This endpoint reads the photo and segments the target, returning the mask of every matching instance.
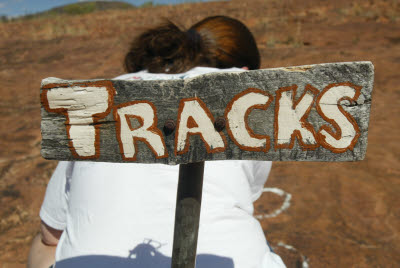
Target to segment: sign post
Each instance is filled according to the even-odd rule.
[[[204,162],[196,162],[198,163],[181,164],[179,168],[179,177],[177,195],[175,218],[174,237],[172,257],[172,263],[171,267],[178,268],[195,267],[198,232],[199,226],[202,191],[204,168]]]
[[[174,239],[172,267],[194,267],[195,261],[204,165],[204,161],[221,160],[315,161],[357,161],[365,158],[374,71],[371,62],[348,62],[259,70],[236,73],[214,73],[183,80],[137,81],[107,80],[91,80],[71,81],[51,78],[43,79],[41,88],[42,118],[42,156],[47,159],[78,161],[127,162],[180,164]]]

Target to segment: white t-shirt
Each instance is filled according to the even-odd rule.
[[[40,217],[47,224],[55,229],[64,230],[56,250],[56,267],[141,267],[162,268],[170,267],[172,250],[177,186],[178,181],[179,167],[160,164],[83,162],[60,162],[55,171],[48,185],[44,201],[40,211]],[[197,253],[196,268],[234,268],[285,267],[280,257],[270,251],[260,224],[253,216],[253,202],[260,196],[271,167],[271,162],[261,161],[233,161],[205,161],[205,167]],[[204,73],[221,71],[214,68],[197,67],[183,74],[150,74],[145,71],[120,76],[115,79],[137,80],[175,79],[192,77]],[[238,67],[222,71],[242,71]]]

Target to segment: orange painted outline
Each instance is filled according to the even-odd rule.
[[[357,142],[360,135],[361,135],[360,130],[356,122],[352,116],[344,110],[340,104],[340,102],[344,100],[348,100],[352,102],[357,100],[361,93],[362,86],[358,86],[353,84],[349,82],[345,82],[343,83],[334,83],[330,84],[326,87],[324,89],[317,99],[317,103],[316,107],[319,114],[324,120],[328,122],[336,129],[337,133],[335,134],[328,125],[324,125],[318,130],[317,134],[320,140],[321,145],[325,148],[328,149],[334,153],[342,153],[348,150],[348,149],[352,150]],[[353,126],[356,133],[351,143],[348,147],[344,148],[336,148],[328,144],[325,140],[324,136],[320,132],[324,130],[334,137],[337,140],[341,139],[342,133],[341,129],[334,119],[330,119],[323,113],[319,103],[320,103],[320,100],[324,94],[326,92],[333,87],[337,86],[348,86],[352,88],[356,91],[353,98],[346,97],[346,96],[338,100],[337,105],[340,111],[348,120]]]
[[[227,143],[226,138],[224,134],[216,131],[221,137],[222,138],[224,143],[224,147],[222,149],[221,147],[215,148],[211,150],[211,148],[207,142],[205,140],[201,132],[194,132],[192,133],[188,132],[186,138],[185,146],[183,150],[179,152],[177,152],[177,145],[180,127],[181,115],[184,105],[185,102],[192,101],[194,100],[198,102],[201,107],[206,113],[206,114],[209,118],[212,124],[214,124],[214,118],[212,114],[209,110],[206,105],[201,99],[197,97],[192,97],[194,98],[185,98],[180,100],[180,102],[178,112],[177,127],[175,135],[175,147],[174,149],[175,155],[179,155],[187,153],[189,149],[189,142],[190,136],[195,135],[200,135],[200,137],[203,141],[206,147],[207,153],[211,154],[212,153],[222,152],[225,151]],[[190,116],[189,116],[187,121],[189,121]],[[186,122],[188,127],[189,127],[188,122]],[[193,118],[192,116],[193,121],[195,121]]]
[[[74,158],[81,159],[97,159],[100,155],[100,139],[99,141],[100,133],[99,124],[96,123],[101,119],[107,116],[110,112],[112,108],[114,100],[114,96],[116,93],[115,89],[111,81],[106,81],[102,81],[88,82],[76,82],[71,84],[65,83],[54,83],[43,86],[40,95],[41,103],[47,112],[50,112],[62,114],[66,117],[66,122],[65,122],[68,140],[69,148]],[[47,96],[48,90],[55,88],[63,88],[74,87],[72,86],[87,87],[106,87],[108,94],[108,107],[105,112],[92,115],[93,119],[93,124],[95,128],[95,140],[94,144],[95,148],[95,155],[91,156],[82,156],[78,155],[73,145],[72,140],[70,136],[70,131],[71,125],[69,124],[68,109],[62,108],[50,109]]]
[[[275,151],[278,149],[292,149],[294,145],[295,139],[296,137],[303,151],[308,150],[314,150],[320,146],[317,134],[314,128],[310,123],[306,121],[313,106],[317,97],[319,90],[312,86],[307,84],[302,95],[295,101],[298,85],[291,85],[293,86],[279,88],[276,92],[275,116],[274,121],[274,135],[275,139],[274,143],[275,147]],[[291,135],[290,139],[290,143],[278,144],[278,139],[279,125],[278,118],[280,105],[279,102],[280,98],[281,100],[282,92],[292,91],[292,98],[293,104],[292,109],[296,109],[297,106],[301,101],[308,91],[313,94],[313,100],[311,104],[302,117],[300,118],[301,126],[305,128],[311,132],[314,138],[317,143],[315,145],[311,144],[307,144],[303,142],[303,138],[300,131],[296,129]]]
[[[129,115],[125,114],[125,118],[127,123],[130,130],[133,131],[138,129],[142,127],[144,124],[143,118],[139,116],[133,115]],[[139,127],[134,128],[132,125],[130,118],[131,119],[136,119],[139,123]]]
[[[114,118],[117,122],[116,127],[117,138],[121,155],[123,160],[130,161],[137,161],[137,154],[138,150],[137,141],[141,141],[145,143],[151,150],[155,156],[156,159],[167,158],[168,156],[168,151],[161,131],[157,127],[158,118],[157,115],[157,110],[155,106],[152,102],[148,101],[133,101],[121,104],[114,107],[113,114]],[[134,153],[133,157],[125,157],[121,137],[121,119],[118,113],[118,109],[137,104],[144,103],[149,104],[152,108],[154,112],[154,117],[153,124],[146,130],[151,132],[160,136],[162,142],[165,150],[165,154],[161,156],[157,156],[157,153],[151,145],[146,138],[138,137],[132,137],[135,149],[135,153]],[[142,117],[135,115],[129,115],[125,114],[125,120],[127,120],[130,130],[133,131],[140,128],[144,125],[144,120]],[[136,128],[133,128],[130,121],[130,118],[136,118],[139,122],[140,126]]]
[[[268,152],[270,148],[270,136],[266,135],[255,134],[253,130],[249,127],[248,122],[248,118],[253,109],[259,109],[266,110],[273,100],[273,96],[267,92],[257,88],[249,88],[235,95],[226,107],[224,116],[226,121],[226,127],[228,134],[234,143],[242,150],[260,152],[258,151]],[[269,97],[269,98],[266,104],[262,105],[259,104],[251,106],[246,110],[244,117],[245,127],[250,136],[250,137],[258,139],[266,139],[266,143],[265,147],[254,147],[246,146],[239,144],[233,135],[230,129],[229,122],[227,115],[231,110],[234,103],[240,98],[245,95],[250,93],[258,93]]]
[[[189,116],[187,122],[187,128],[190,128],[199,127],[198,124],[197,124],[192,116]]]

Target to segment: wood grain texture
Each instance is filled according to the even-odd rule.
[[[137,156],[135,162],[150,163],[178,164],[214,160],[238,160],[303,161],[355,161],[362,160],[366,153],[369,118],[373,85],[374,69],[371,62],[350,62],[348,63],[333,63],[283,68],[257,70],[238,73],[218,73],[208,74],[184,80],[140,81],[106,80],[111,81],[116,91],[113,101],[114,107],[128,102],[145,100],[153,103],[157,110],[158,123],[157,128],[162,130],[167,119],[177,120],[180,99],[196,97],[200,98],[207,106],[214,118],[223,117],[227,105],[234,96],[249,88],[256,88],[266,92],[273,96],[273,100],[266,110],[253,109],[248,118],[248,124],[255,134],[270,136],[270,148],[267,152],[241,150],[232,140],[229,136],[226,127],[223,132],[228,143],[224,152],[208,153],[202,139],[197,135],[190,136],[189,141],[190,146],[187,153],[175,156],[174,149],[174,142],[176,131],[164,138],[169,157],[156,159],[154,154],[144,142],[137,141]],[[340,153],[335,153],[322,146],[310,149],[304,149],[296,138],[292,149],[275,149],[274,127],[276,98],[276,91],[281,88],[297,85],[296,100],[302,95],[306,86],[310,85],[322,92],[324,88],[335,83],[350,83],[361,87],[361,93],[355,102],[343,101],[339,105],[354,119],[360,130],[360,135],[353,149]],[[82,160],[73,155],[69,147],[70,141],[67,135],[65,114],[46,111],[42,101],[42,121],[41,125],[42,137],[42,156],[47,159],[68,160]],[[97,121],[96,125],[99,130],[99,146],[100,150],[97,158],[88,160],[107,162],[129,162],[122,158],[116,135],[116,124],[112,111],[107,116]],[[77,83],[92,83],[94,80],[80,81],[70,81],[52,78],[43,80],[41,92],[59,87],[57,83],[67,87]],[[324,120],[314,104],[306,120],[318,131],[324,125],[333,126]],[[336,102],[328,105],[338,105]]]

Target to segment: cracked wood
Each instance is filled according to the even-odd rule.
[[[41,88],[42,116],[42,156],[47,159],[68,160],[84,160],[110,162],[131,162],[177,164],[214,160],[232,160],[237,159],[283,161],[356,161],[365,158],[374,71],[371,62],[345,62],[259,70],[236,73],[214,73],[183,80],[143,81],[101,80],[70,81],[53,78],[43,79]]]

